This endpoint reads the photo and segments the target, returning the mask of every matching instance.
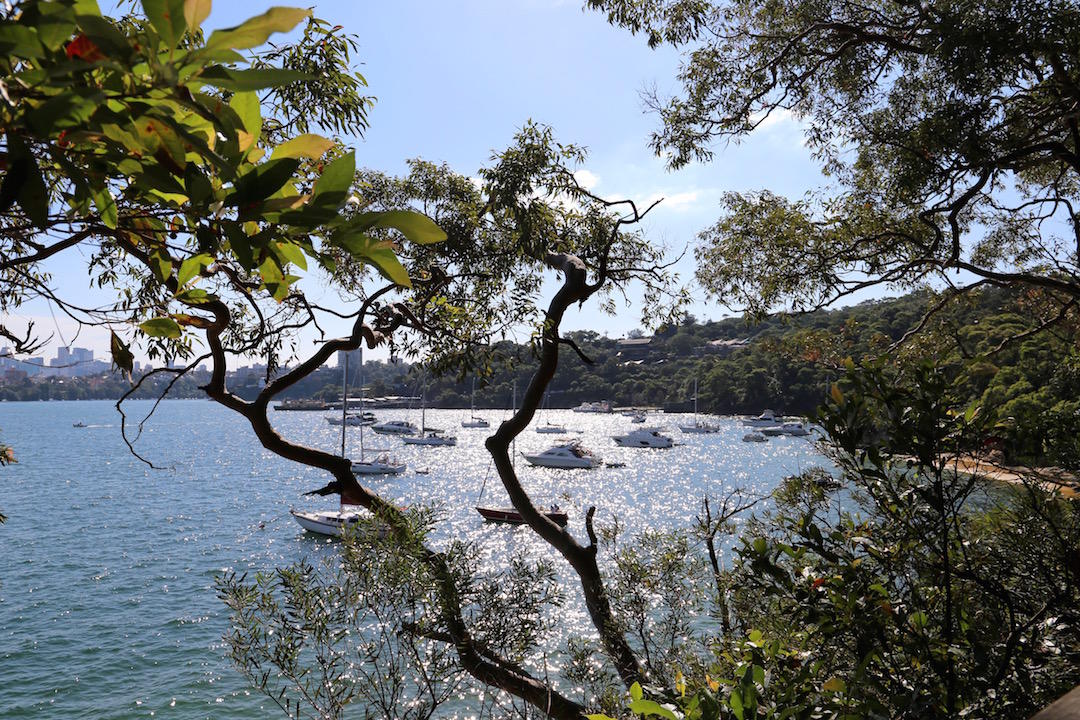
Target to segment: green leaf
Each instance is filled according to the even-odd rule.
[[[6,211],[16,200],[27,217],[35,226],[44,229],[48,222],[48,192],[35,158],[18,136],[14,134],[8,134],[8,169],[0,186],[0,212]]]
[[[83,126],[105,98],[103,93],[93,90],[80,89],[61,93],[51,98],[27,114],[26,124],[39,136],[49,136],[58,130]]]
[[[149,257],[151,269],[157,279],[161,282],[166,282],[170,276],[172,271],[172,264],[170,259],[163,253],[159,251],[154,251]]]
[[[177,282],[179,287],[184,287],[189,281],[200,273],[204,269],[213,263],[214,258],[207,254],[199,254],[183,260],[177,275]]]
[[[183,9],[184,17],[187,27],[193,32],[199,29],[211,10],[211,0],[184,0],[183,5]]]
[[[204,84],[235,92],[253,91],[286,85],[296,82],[316,79],[313,75],[295,70],[285,69],[251,69],[241,70],[229,68],[221,65],[215,65],[205,69],[198,77]]]
[[[143,11],[162,40],[170,49],[174,48],[178,40],[183,34],[187,26],[184,0],[142,0]]]
[[[170,317],[159,317],[145,321],[139,325],[140,329],[146,334],[152,337],[164,337],[172,339],[180,337],[181,333],[181,329],[178,323]]]
[[[37,3],[27,9],[26,15],[33,13],[36,15],[31,21],[41,43],[49,50],[54,51],[59,50],[62,45],[71,38],[75,30],[75,14],[71,8],[59,3]],[[28,19],[24,15],[23,22]]]
[[[630,702],[629,709],[633,712],[647,716],[653,716],[666,718],[669,720],[679,720],[677,716],[670,710],[652,700],[642,699],[638,699]]]
[[[302,134],[275,147],[271,155],[271,159],[286,158],[301,158],[318,159],[334,146],[334,142],[317,134]]]
[[[741,695],[737,688],[729,695],[728,703],[737,719],[742,720],[744,719],[744,707]]]
[[[216,31],[212,33],[206,44],[206,48],[211,50],[224,48],[237,50],[254,48],[266,42],[270,35],[276,32],[289,32],[300,22],[311,15],[311,11],[297,8],[273,7],[264,14],[254,17],[235,27]]]
[[[346,250],[356,258],[363,260],[372,265],[387,279],[404,287],[411,287],[411,281],[406,270],[402,265],[393,251],[390,243],[378,240],[361,233],[337,233],[331,241]]]
[[[235,94],[230,100],[229,105],[238,115],[245,129],[253,138],[252,144],[258,140],[261,131],[262,121],[260,104],[257,94],[253,92],[241,92]],[[246,149],[241,144],[241,150]]]
[[[287,261],[304,270],[307,270],[307,263],[302,249],[295,244],[278,242],[275,246],[280,255]]]
[[[224,199],[227,206],[237,206],[241,212],[245,214],[254,209],[253,205],[275,194],[293,178],[300,162],[297,158],[280,158],[258,165],[237,180],[234,185],[234,191]]]
[[[111,332],[110,345],[110,350],[113,362],[116,367],[125,373],[129,380],[133,369],[134,356],[129,347],[115,332]]]
[[[118,216],[118,210],[114,199],[107,187],[102,187],[92,192],[93,201],[96,206],[102,222],[107,227],[113,229],[117,228]]]
[[[845,681],[837,677],[833,677],[823,684],[822,689],[827,692],[834,692],[838,693],[844,691],[846,687]]]
[[[634,701],[640,701],[643,697],[643,691],[639,683],[636,682],[632,684],[629,690],[631,697]]]
[[[0,25],[0,52],[11,58],[34,59],[44,57],[45,53],[37,33],[32,29],[20,24],[7,22]]]
[[[598,714],[588,714],[584,716],[587,720],[616,720],[602,713]]]
[[[357,220],[375,218],[370,227],[393,228],[405,235],[409,241],[419,244],[430,244],[444,241],[448,236],[431,219],[419,212],[402,210],[395,210],[373,213],[365,213],[357,217]]]

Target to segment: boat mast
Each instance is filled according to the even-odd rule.
[[[695,376],[694,381],[694,423],[695,427],[699,426],[698,415],[698,380]]]
[[[364,445],[363,436],[364,422],[363,418],[364,410],[364,385],[363,366],[362,343],[359,348],[359,357],[360,405],[360,457],[361,463],[364,458]],[[346,354],[346,363],[348,356]]]
[[[421,424],[420,433],[422,437],[426,431],[426,396],[427,380],[426,369],[423,374],[421,401]]]
[[[348,352],[344,353],[343,372],[342,410],[341,450],[341,456],[344,458],[346,454],[346,438],[347,416],[348,380]]]

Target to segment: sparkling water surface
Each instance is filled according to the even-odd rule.
[[[14,447],[18,464],[0,468],[0,510],[10,518],[0,529],[0,716],[7,718],[260,718],[281,716],[277,707],[249,687],[225,657],[226,610],[214,594],[214,578],[227,569],[252,572],[336,552],[334,543],[303,532],[287,513],[290,508],[332,509],[334,499],[301,496],[329,480],[326,474],[282,460],[260,447],[245,420],[209,401],[164,401],[144,428],[135,448],[159,470],[133,457],[122,441],[115,407],[109,401],[0,403],[0,440]],[[666,450],[618,448],[610,437],[638,427],[622,416],[545,411],[538,421],[560,423],[607,462],[626,466],[577,471],[531,468],[519,455],[517,469],[538,504],[557,503],[570,514],[570,530],[584,538],[584,511],[596,504],[598,522],[610,522],[615,515],[626,529],[690,527],[705,494],[716,496],[735,486],[765,493],[786,475],[822,462],[808,438],[779,437],[764,443],[741,443],[746,430],[734,419],[721,420],[721,433],[685,436],[675,427],[690,416],[650,415],[648,426],[664,426],[680,445]],[[410,466],[403,476],[370,479],[372,487],[400,502],[435,504],[441,511],[435,542],[456,538],[477,541],[490,568],[499,565],[513,548],[524,545],[539,555],[551,552],[526,529],[484,523],[474,509],[486,477],[485,506],[508,502],[482,444],[491,430],[460,428],[468,410],[428,410],[427,423],[457,435],[457,447],[405,446],[396,438],[365,433],[365,447],[390,449]],[[337,453],[341,428],[330,426],[321,412],[278,412],[271,419],[286,437]],[[576,584],[564,573],[569,602],[560,612],[566,622],[587,629]],[[518,454],[542,452],[563,436],[538,434],[529,428],[517,442]],[[379,410],[378,419],[420,419],[417,411]],[[131,426],[150,409],[149,401],[128,403]],[[359,430],[348,428],[349,456],[359,457]],[[495,427],[506,411],[477,411]]]

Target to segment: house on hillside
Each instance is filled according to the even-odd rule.
[[[640,337],[638,338],[625,338],[616,341],[617,358],[624,361],[641,360],[650,356],[653,352],[652,337]]]
[[[736,350],[746,347],[751,343],[748,337],[741,339],[720,339],[711,341],[706,344],[705,349],[706,353],[724,356],[729,355]]]

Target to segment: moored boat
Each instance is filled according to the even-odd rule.
[[[416,435],[419,431],[416,425],[412,422],[401,420],[391,420],[381,423],[377,423],[371,426],[372,431],[379,434],[396,435]]]
[[[544,467],[566,469],[589,469],[597,467],[602,464],[602,459],[583,447],[576,440],[572,442],[556,445],[540,454],[532,455],[524,455],[525,459],[533,465]]]
[[[770,427],[779,425],[783,422],[782,417],[777,415],[771,409],[765,409],[758,417],[743,419],[742,424],[749,427]]]
[[[767,437],[759,432],[752,432],[745,434],[742,438],[742,442],[767,442]]]
[[[625,435],[612,436],[617,445],[623,447],[646,448],[670,448],[674,444],[672,438],[661,434],[658,428],[641,428],[633,430]]]
[[[524,519],[516,508],[510,507],[501,507],[497,508],[476,506],[476,510],[486,521],[514,524],[524,524]],[[565,527],[568,521],[568,515],[554,506],[551,510],[541,512],[548,519],[560,526]]]

